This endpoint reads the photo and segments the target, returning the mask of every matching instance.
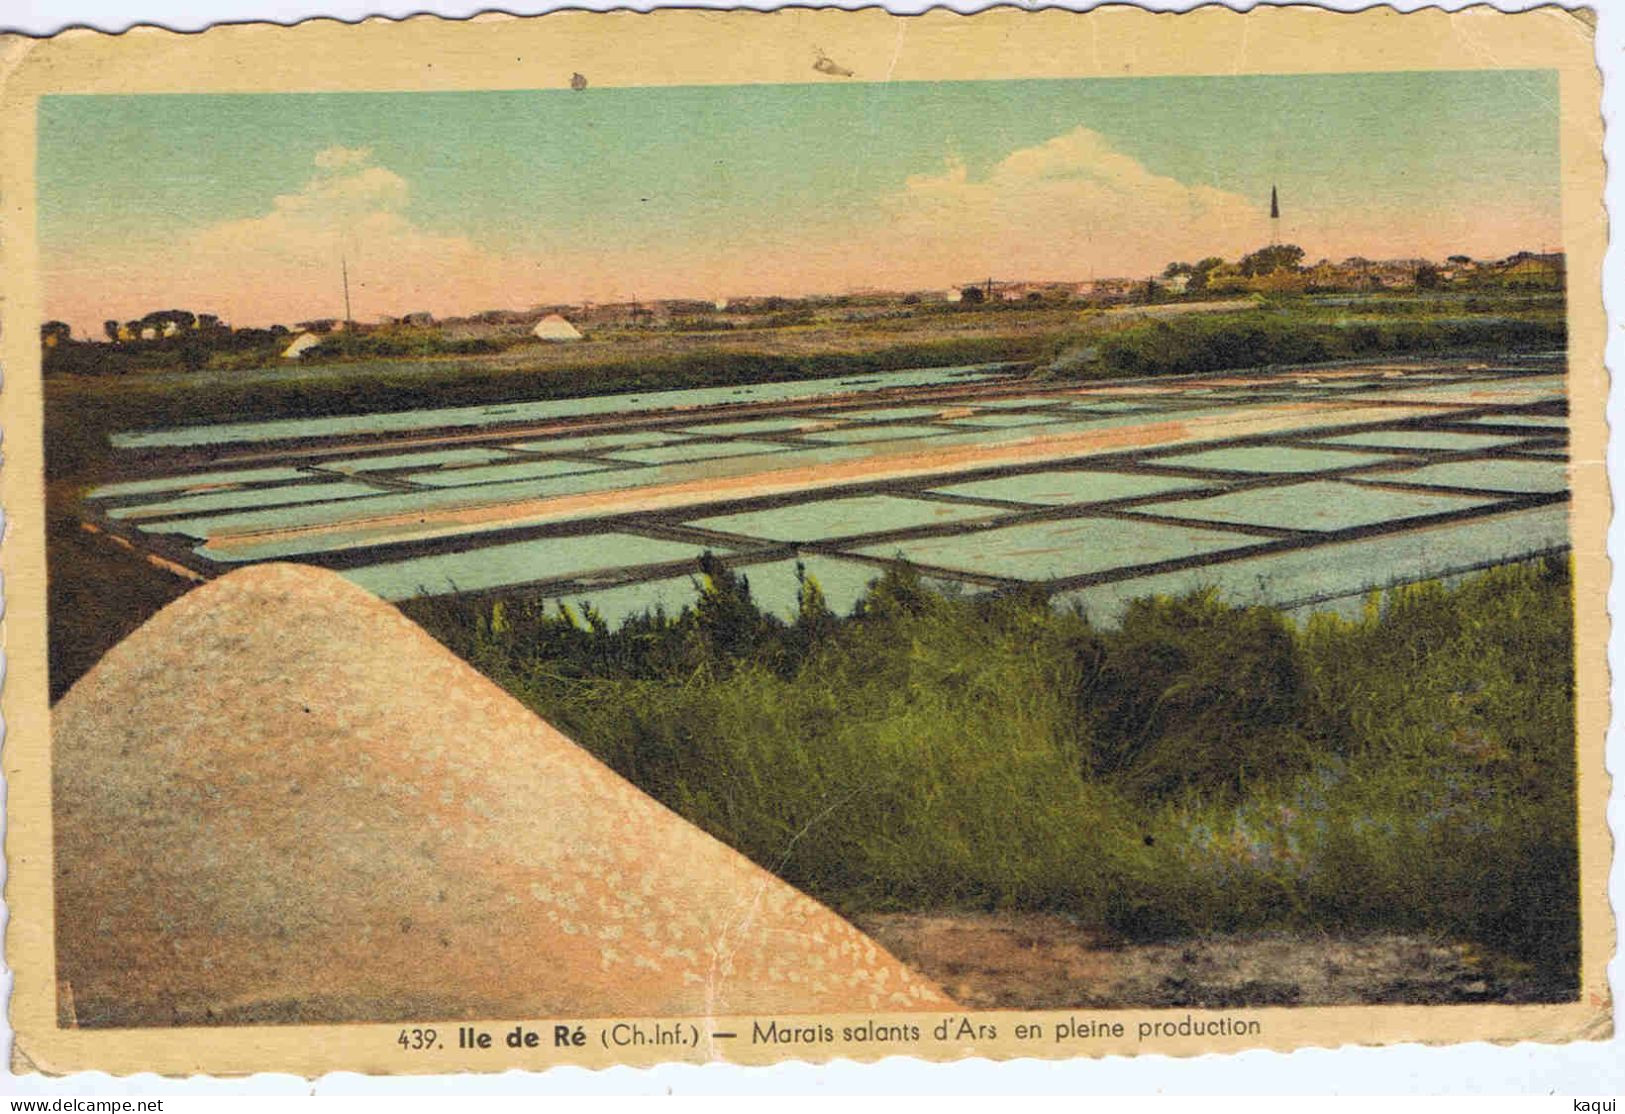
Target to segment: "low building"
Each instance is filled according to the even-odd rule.
[[[310,332],[302,332],[295,337],[282,353],[282,358],[289,359],[300,359],[311,349],[321,344],[324,338],[320,335]]]
[[[550,314],[538,321],[531,331],[533,336],[546,341],[557,342],[565,342],[581,340],[583,335],[568,321],[559,314]]]

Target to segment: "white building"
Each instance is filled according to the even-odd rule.
[[[300,358],[310,349],[322,343],[323,338],[316,334],[307,332],[298,334],[281,354],[283,358],[295,359]]]
[[[549,314],[538,322],[532,330],[532,335],[540,339],[558,342],[581,340],[583,335],[569,322],[558,314]]]

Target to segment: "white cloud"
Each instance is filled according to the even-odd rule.
[[[1267,232],[1265,213],[1257,203],[1234,193],[1158,175],[1090,129],[1081,127],[1038,145],[1015,150],[977,179],[962,162],[950,161],[941,173],[910,176],[888,205],[898,231],[916,243],[922,257],[998,275],[1046,277],[1143,273],[1190,254],[1231,254],[1254,247]]]
[[[269,254],[286,259],[312,259],[366,246],[387,252],[428,247],[466,249],[466,240],[431,235],[413,227],[402,214],[411,192],[405,179],[385,167],[362,165],[354,160],[330,163],[296,192],[273,197],[269,211],[258,216],[207,226],[190,237],[193,251],[216,257]]]
[[[341,258],[349,264],[353,306],[358,317],[404,313],[444,302],[447,275],[480,275],[491,263],[467,237],[440,234],[415,225],[406,214],[411,191],[406,179],[386,167],[369,164],[370,148],[329,148],[315,156],[316,173],[297,191],[273,197],[268,210],[257,216],[214,224],[195,232],[180,247],[198,297],[210,289],[254,304],[229,310],[240,317],[262,317],[268,308],[279,317],[308,316],[316,311],[299,308],[311,301],[311,291],[334,288]]]
[[[315,166],[324,169],[336,169],[354,165],[363,165],[370,161],[373,151],[372,147],[359,147],[353,148],[336,145],[318,151],[314,158]]]

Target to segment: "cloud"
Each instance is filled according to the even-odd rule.
[[[809,206],[763,232],[747,235],[632,235],[640,226],[617,225],[585,238],[548,233],[545,208],[534,215],[542,246],[525,253],[424,226],[414,219],[412,182],[376,160],[371,147],[330,147],[315,153],[303,185],[267,200],[259,213],[177,234],[168,229],[139,241],[87,240],[48,258],[48,314],[98,332],[103,317],[131,318],[161,305],[218,313],[235,324],[289,323],[343,312],[340,259],[348,264],[353,314],[362,321],[422,309],[443,315],[558,301],[834,291],[865,285],[920,289],[982,279],[1069,279],[1149,275],[1172,261],[1219,255],[1234,260],[1269,237],[1267,181],[1256,199],[1159,174],[1090,129],[1081,127],[1011,153],[981,170],[950,159],[940,170],[896,180],[867,208]],[[1439,204],[1418,213],[1373,203],[1351,212],[1292,200],[1281,232],[1316,257],[1472,254],[1487,258],[1559,241],[1556,212],[1534,211],[1510,198],[1504,206]]]
[[[464,251],[472,249],[466,240],[430,234],[413,226],[403,213],[411,192],[405,178],[382,166],[362,166],[353,160],[319,172],[296,192],[273,197],[268,211],[257,216],[209,225],[190,235],[188,248],[197,255],[214,258],[299,260],[312,263],[352,252],[395,256],[405,250],[407,260],[426,249]]]
[[[320,169],[336,169],[354,165],[361,165],[370,161],[373,151],[372,147],[357,147],[353,148],[336,145],[318,151],[314,158],[314,164]]]
[[[1000,276],[1045,277],[1146,273],[1201,247],[1200,254],[1232,254],[1255,246],[1267,232],[1265,211],[1256,202],[1235,193],[1157,175],[1136,159],[1117,150],[1100,133],[1083,126],[1034,146],[1015,150],[977,178],[962,162],[950,161],[940,173],[910,176],[887,206],[898,232],[916,243],[925,257],[957,262],[973,274],[988,271]]]
[[[292,320],[336,311],[341,259],[348,266],[353,310],[359,319],[444,305],[448,286],[462,284],[467,295],[482,295],[480,277],[491,274],[495,261],[465,237],[439,233],[416,225],[407,213],[412,191],[407,180],[387,167],[371,164],[371,148],[331,147],[315,154],[313,175],[296,191],[275,196],[261,214],[206,226],[181,239],[169,264],[181,278],[163,285],[184,288],[174,296],[212,307],[234,321]]]

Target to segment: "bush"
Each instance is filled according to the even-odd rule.
[[[803,578],[801,613],[787,623],[758,610],[745,580],[707,557],[697,575],[697,604],[675,615],[649,614],[613,632],[585,606],[560,610],[519,592],[488,602],[421,599],[406,608],[458,652],[653,796],[764,866],[841,910],[1052,908],[1135,939],[1263,928],[1418,931],[1475,941],[1532,965],[1552,987],[1575,985],[1578,945],[1569,567],[1554,560],[1491,570],[1452,588],[1427,583],[1375,596],[1357,622],[1319,615],[1300,631],[1268,608],[1228,608],[1211,593],[1135,601],[1118,630],[1100,630],[1033,593],[964,599],[934,593],[906,565],[888,569],[848,617],[831,614],[812,580]]]
[[[1240,793],[1252,780],[1304,768],[1310,757],[1303,738],[1304,685],[1292,632],[1279,612],[1262,607],[1230,608],[1209,590],[1178,599],[1137,599],[1126,609],[1120,630],[1106,640],[1100,665],[1078,692],[1078,714],[1094,747],[1089,762],[1093,776],[1111,779],[1141,796],[1158,797],[1192,786],[1219,793]]]
[[[1137,323],[1104,336],[1095,343],[1093,357],[1085,362],[1063,352],[1050,367],[1051,373],[1080,378],[1189,374],[1274,365],[1302,364],[1389,354],[1517,347],[1562,347],[1567,334],[1561,316],[1526,318],[1419,318],[1407,320],[1327,321],[1267,309],[1242,314],[1216,314]]]

